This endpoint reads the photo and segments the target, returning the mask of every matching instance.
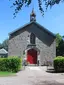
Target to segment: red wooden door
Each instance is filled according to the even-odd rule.
[[[31,49],[27,51],[27,62],[29,62],[31,64],[37,64],[37,51],[33,49]]]

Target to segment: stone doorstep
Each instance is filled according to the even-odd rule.
[[[54,70],[54,67],[52,66],[47,66],[47,69],[50,70]]]
[[[28,64],[28,66],[39,66],[36,64]]]

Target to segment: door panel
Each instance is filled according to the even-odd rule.
[[[33,49],[31,49],[27,51],[27,62],[29,62],[31,64],[37,64],[37,51]]]

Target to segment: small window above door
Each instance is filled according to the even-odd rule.
[[[33,33],[31,33],[30,38],[30,42],[31,44],[35,44],[35,34]]]

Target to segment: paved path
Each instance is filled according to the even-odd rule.
[[[64,73],[56,73],[58,74],[54,73],[47,73],[46,71],[46,67],[31,67],[33,66],[29,67],[30,66],[26,67],[26,69],[22,71],[19,72],[19,74],[18,72],[16,76],[10,77],[0,77],[0,85],[64,85]]]

